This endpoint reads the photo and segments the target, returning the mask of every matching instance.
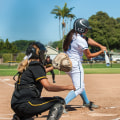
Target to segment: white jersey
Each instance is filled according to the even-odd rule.
[[[73,38],[70,45],[68,50],[66,51],[66,55],[67,53],[70,59],[74,59],[78,61],[82,61],[83,51],[83,50],[88,49],[88,45],[85,39],[80,36],[80,34],[76,34],[78,35],[74,34],[73,37]]]

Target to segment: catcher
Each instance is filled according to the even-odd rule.
[[[46,72],[48,72],[52,69],[54,69],[52,67],[45,70],[43,63],[44,61],[44,54],[46,50],[43,44],[42,44],[38,42],[32,42],[28,47],[26,51],[26,55],[27,55],[26,59],[21,62],[18,67],[18,74],[19,72],[18,78],[15,84],[15,89],[12,96],[11,103],[11,107],[12,109],[15,113],[12,120],[33,120],[32,116],[40,114],[45,111],[49,110],[49,113],[47,117],[47,120],[59,120],[63,112],[63,107],[65,103],[64,99],[60,97],[41,97],[41,94],[43,87],[48,91],[57,92],[57,91],[72,90],[74,89],[74,86],[72,85],[65,86],[61,86],[50,84],[46,76]]]

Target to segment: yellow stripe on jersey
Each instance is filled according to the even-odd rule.
[[[39,106],[49,103],[53,101],[56,101],[58,99],[52,99],[54,100],[47,101],[43,103],[39,104],[32,104],[29,100],[28,103],[32,106]]]
[[[36,78],[36,82],[37,81],[41,79],[46,78],[47,80],[47,77],[45,76],[40,77]]]
[[[52,66],[52,64],[47,64],[46,67],[48,67]]]

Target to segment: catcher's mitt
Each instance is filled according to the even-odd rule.
[[[52,64],[54,68],[59,70],[62,71],[67,72],[71,71],[72,67],[72,63],[67,54],[63,53],[58,54],[54,59],[53,58]]]

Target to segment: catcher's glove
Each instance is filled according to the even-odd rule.
[[[59,70],[62,71],[67,72],[71,71],[72,67],[72,63],[70,59],[67,54],[63,53],[58,54],[54,59],[53,58],[52,64],[54,68]]]

